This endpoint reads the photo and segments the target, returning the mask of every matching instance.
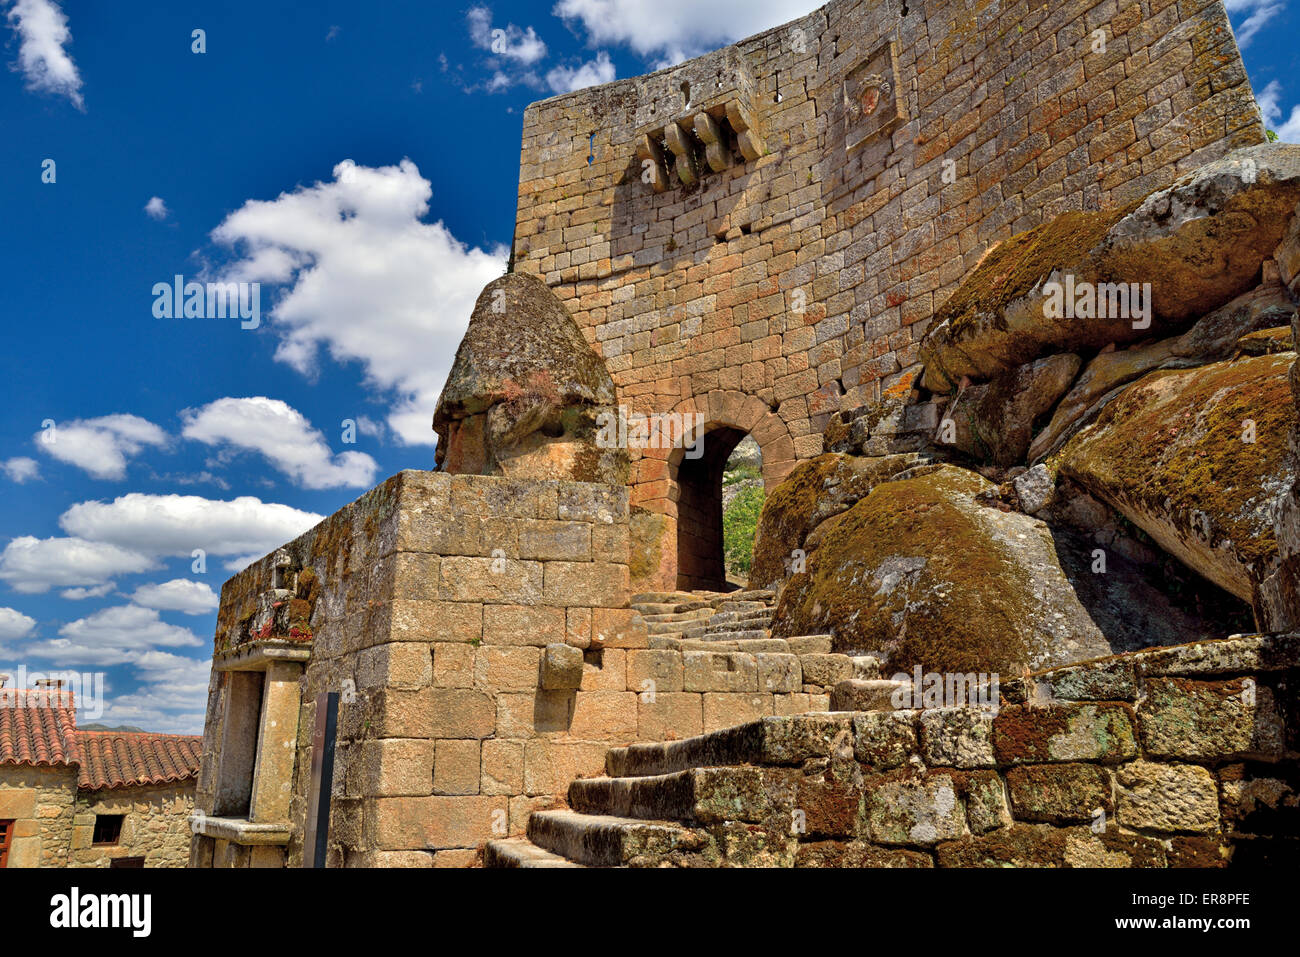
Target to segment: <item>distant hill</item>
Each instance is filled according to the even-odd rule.
[[[78,725],[78,730],[91,731],[139,732],[144,732],[144,729],[134,726],[108,726],[96,723],[90,723],[92,724]]]

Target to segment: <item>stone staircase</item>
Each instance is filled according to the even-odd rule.
[[[775,593],[769,589],[731,592],[692,591],[682,592],[644,593],[632,596],[631,606],[646,621],[651,648],[669,648],[675,650],[690,650],[694,642],[707,642],[710,648],[721,642],[768,640],[775,606]]]
[[[858,699],[856,709],[770,716],[681,740],[633,744],[607,750],[604,776],[572,779],[557,809],[533,811],[522,836],[487,842],[482,859],[488,867],[948,867],[1025,866],[1212,867],[1238,863],[1300,860],[1288,804],[1300,752],[1294,714],[1282,707],[1289,681],[1300,673],[1300,635],[1253,635],[1131,652],[1006,680],[990,706],[972,704],[897,710],[859,684],[879,679],[846,679],[844,697]]]

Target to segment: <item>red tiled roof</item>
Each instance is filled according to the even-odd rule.
[[[73,734],[75,730],[75,707],[70,693],[10,688],[0,688],[0,763],[39,766],[60,766],[78,763],[80,756]]]
[[[73,735],[81,749],[79,787],[90,790],[145,784],[159,784],[183,780],[197,775],[202,749],[202,737],[133,732],[95,731],[75,731]]]
[[[0,764],[78,767],[80,788],[92,790],[180,781],[198,775],[202,738],[198,736],[159,734],[144,732],[84,731],[76,730],[76,712],[70,692],[54,692],[0,688]]]

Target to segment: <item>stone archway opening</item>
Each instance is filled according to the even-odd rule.
[[[676,464],[677,510],[677,589],[729,591],[735,586],[728,581],[724,549],[724,474],[733,453],[748,433],[731,425],[708,426],[695,458],[690,450],[679,450]]]

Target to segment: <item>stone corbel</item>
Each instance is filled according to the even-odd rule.
[[[695,184],[699,177],[696,165],[694,147],[689,135],[676,121],[666,125],[664,132],[666,141],[675,158],[675,169],[679,178],[683,184],[689,186]]]
[[[659,193],[666,191],[669,187],[669,179],[662,149],[652,136],[647,133],[639,137],[636,154],[642,171],[642,180],[648,182],[654,192]]]
[[[715,172],[720,172],[728,168],[732,163],[727,134],[710,114],[703,112],[696,115],[694,119],[694,127],[697,135],[705,145],[705,157],[710,168]]]
[[[737,100],[731,100],[726,105],[727,120],[737,135],[738,147],[747,161],[755,160],[766,154],[765,143],[752,114]]]

